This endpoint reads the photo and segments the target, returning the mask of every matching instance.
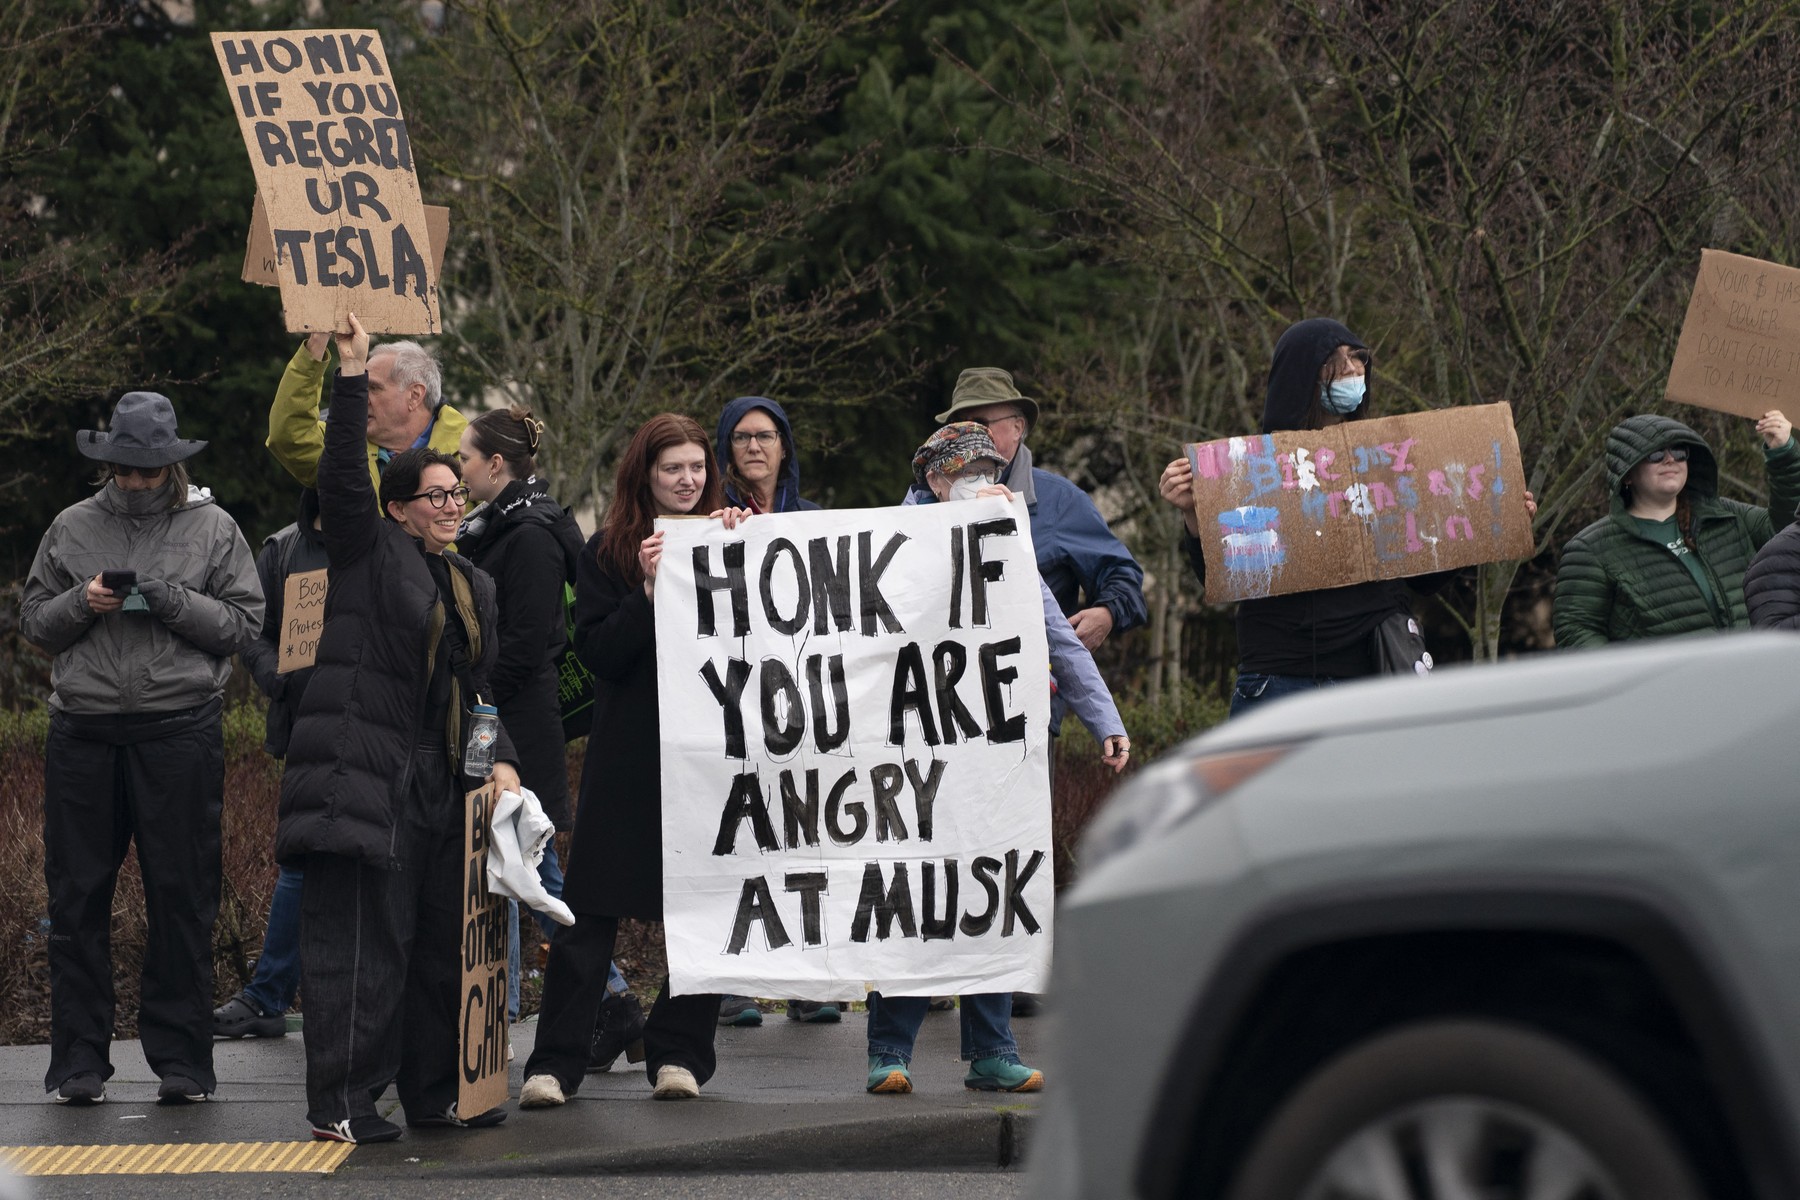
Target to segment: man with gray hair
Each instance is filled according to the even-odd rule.
[[[414,340],[386,342],[372,349],[368,358],[369,406],[366,437],[370,476],[378,490],[381,471],[390,457],[409,448],[426,447],[455,456],[468,422],[460,412],[442,403],[441,371],[432,354]],[[324,443],[324,421],[320,409],[331,342],[330,333],[313,333],[305,340],[286,368],[271,409],[268,448],[280,464],[303,486],[316,485],[317,467]]]

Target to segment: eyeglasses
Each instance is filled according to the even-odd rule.
[[[142,477],[146,479],[153,478],[167,469],[166,467],[140,467],[121,464],[109,464],[113,477],[124,478]]]
[[[1690,452],[1687,447],[1675,447],[1675,448],[1655,450],[1646,455],[1645,461],[1652,464],[1659,464],[1666,459],[1678,463],[1684,463],[1688,461]]]
[[[731,444],[738,447],[747,446],[752,440],[764,447],[773,446],[779,439],[780,435],[778,431],[770,430],[752,432],[744,431],[731,433]]]
[[[1002,416],[989,418],[971,417],[967,419],[986,428],[990,428],[997,423],[1010,420],[1018,421],[1022,426],[1025,422],[1025,418],[1022,414],[1013,413]]]
[[[452,489],[434,488],[408,496],[396,498],[403,503],[425,498],[434,508],[442,509],[448,500],[454,499],[459,507],[465,505],[470,495],[467,485],[460,485]]]

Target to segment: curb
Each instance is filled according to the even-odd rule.
[[[1017,1168],[1023,1162],[1033,1111],[1020,1108],[961,1113],[925,1113],[811,1126],[738,1137],[607,1150],[596,1148],[504,1159],[441,1162],[430,1166],[349,1160],[338,1172],[340,1178],[391,1176],[470,1179],[623,1174],[912,1171],[970,1168]]]

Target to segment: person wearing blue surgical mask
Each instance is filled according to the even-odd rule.
[[[1449,579],[1447,573],[1401,581],[1373,581],[1242,601],[1237,616],[1239,663],[1230,708],[1235,716],[1278,697],[1376,673],[1373,633],[1389,616],[1410,610],[1407,589],[1430,591]],[[1367,346],[1339,321],[1315,317],[1292,324],[1277,341],[1270,368],[1260,429],[1262,433],[1320,429],[1369,416],[1371,354]],[[1205,567],[1192,489],[1192,467],[1185,454],[1165,468],[1160,483],[1161,497],[1182,510],[1186,525],[1182,544],[1196,577],[1204,587]]]

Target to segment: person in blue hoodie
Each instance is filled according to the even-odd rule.
[[[717,425],[716,454],[724,469],[727,503],[761,514],[816,510],[821,506],[800,497],[799,471],[789,419],[780,404],[762,397],[740,397],[727,404]]]
[[[799,471],[789,419],[780,404],[767,398],[750,396],[736,398],[725,406],[716,429],[716,455],[723,468],[726,503],[758,514],[816,510],[821,506],[801,497]],[[721,996],[720,1025],[754,1027],[762,1023],[762,1010],[754,998],[735,995]],[[842,1017],[835,1003],[791,999],[786,1002],[788,1018],[809,1023],[835,1023]]]

